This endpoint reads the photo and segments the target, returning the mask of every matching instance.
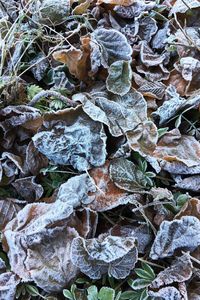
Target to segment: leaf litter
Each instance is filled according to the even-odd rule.
[[[79,300],[151,300],[155,299],[174,300],[195,300],[200,298],[199,281],[200,255],[200,105],[200,39],[199,30],[200,0],[172,0],[141,1],[135,0],[70,0],[10,1],[0,0],[0,7],[0,169],[0,300],[28,300],[33,299],[60,300],[64,299]]]

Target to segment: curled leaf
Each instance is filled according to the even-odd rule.
[[[157,234],[151,249],[150,256],[153,259],[157,259],[172,256],[177,249],[184,249],[190,251],[195,250],[200,244],[200,221],[196,217],[190,216],[184,216],[179,220],[167,221],[163,221],[160,226],[160,228]]]
[[[122,60],[127,61],[131,60],[132,49],[124,35],[118,31],[114,29],[110,29],[98,28],[100,29],[96,29],[92,34],[92,36],[100,45],[103,53],[104,51],[107,58],[108,64],[110,64],[115,61]]]
[[[150,288],[156,289],[162,286],[172,284],[176,282],[183,282],[188,280],[191,278],[193,271],[193,266],[191,262],[190,258],[188,254],[184,254],[173,262],[171,266],[160,272],[151,284]]]
[[[13,300],[17,298],[15,298],[16,288],[20,281],[19,279],[14,273],[10,272],[6,272],[1,274],[0,275],[0,299],[5,300]]]
[[[39,184],[35,182],[35,176],[30,176],[32,177],[27,177],[18,179],[13,182],[12,184],[17,191],[18,193],[21,197],[29,202],[33,201],[38,200],[41,198],[44,191],[42,186]]]
[[[200,145],[199,143],[193,136],[181,135],[178,129],[174,129],[169,132],[168,132],[160,139],[156,148],[153,154],[153,156],[157,158],[158,159],[163,160],[169,162],[181,162],[185,164],[185,165],[189,167],[196,166],[200,164]]]
[[[75,238],[72,243],[71,253],[71,257],[73,264],[80,268],[81,272],[87,274],[90,278],[94,279],[98,279],[102,277],[102,275],[108,273],[108,275],[118,279],[126,277],[134,267],[137,260],[137,250],[135,246],[135,238],[131,237],[124,237],[108,236],[103,235],[96,239],[92,239],[86,240],[82,238]]]
[[[169,286],[167,287],[161,288],[160,290],[153,292],[155,291],[150,291],[148,292],[149,296],[154,297],[161,300],[163,299],[164,300],[181,300],[182,298],[180,292],[174,287]]]

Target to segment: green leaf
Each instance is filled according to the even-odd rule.
[[[114,300],[115,295],[115,291],[113,289],[106,287],[102,287],[99,292],[98,297],[99,300]]]
[[[90,300],[98,300],[98,291],[97,287],[93,285],[94,286],[90,286],[87,290],[88,294],[87,299]]]
[[[154,270],[149,266],[151,265],[146,264],[148,263],[142,262],[142,267],[148,274],[149,272],[149,276],[150,275],[152,280],[154,280],[156,276]]]
[[[175,125],[176,129],[177,127],[178,129],[181,124],[182,114],[180,114],[176,120]]]
[[[27,95],[29,100],[33,100],[31,99],[37,94],[43,90],[42,88],[36,85],[29,85],[27,88]]]
[[[131,288],[135,290],[139,290],[144,288],[150,285],[152,281],[153,280],[141,279],[143,278],[138,278],[134,280],[129,280],[128,283],[131,287]]]
[[[71,300],[74,300],[73,296],[69,290],[65,289],[64,288],[63,293],[64,297]]]
[[[135,272],[140,278],[148,280],[153,280],[154,278],[150,272],[149,274],[149,271],[144,270],[140,268],[135,268],[134,270]]]
[[[124,95],[129,92],[129,91],[131,87],[132,71],[131,69],[130,62],[121,60],[113,63],[111,65],[108,70],[109,75],[108,76],[106,82],[106,86],[109,91],[115,94],[123,96]]]
[[[26,291],[32,296],[35,297],[39,295],[39,291],[38,288],[32,285],[28,284],[26,284],[25,289],[26,287]]]
[[[163,128],[159,128],[158,131],[158,138],[162,137],[167,131],[168,131],[169,127],[165,127]]]

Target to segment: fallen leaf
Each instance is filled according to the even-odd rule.
[[[17,199],[6,198],[8,199],[0,200],[0,230],[2,231],[4,227],[5,227],[7,223],[13,219],[21,208],[20,207],[16,200]]]
[[[200,175],[192,175],[194,176],[187,177],[177,181],[177,184],[176,182],[175,187],[186,190],[195,192],[199,192],[200,190]]]
[[[161,224],[151,249],[150,256],[153,260],[172,256],[177,249],[181,250],[182,249],[190,251],[194,251],[200,244],[200,237],[199,239],[200,231],[200,221],[196,217],[190,216],[184,216],[179,220],[167,221],[163,221]]]
[[[149,296],[157,298],[160,300],[181,300],[182,298],[180,292],[174,287],[169,286],[167,287],[161,288],[160,290],[153,292],[155,291],[150,291],[148,292]]]
[[[180,219],[183,216],[194,216],[200,219],[200,200],[196,198],[192,198],[188,200],[181,209],[179,213],[175,216],[176,219]]]
[[[102,124],[91,119],[84,113],[81,106],[79,106],[74,109],[67,109],[54,113],[46,114],[43,125],[43,129],[32,138],[35,147],[49,159],[56,164],[65,165],[71,165],[76,169],[83,171],[89,169],[93,166],[100,166],[105,163],[106,155],[106,136]]]
[[[131,68],[130,63],[126,61],[117,61],[113,63],[112,63],[109,68],[108,71],[108,76],[106,80],[106,84],[108,91],[109,91],[115,94],[122,96],[129,92],[129,91],[131,87],[132,71]]]
[[[31,177],[20,178],[16,180],[12,183],[12,185],[16,190],[21,197],[29,202],[35,201],[40,199],[42,196],[44,191],[43,186],[35,182],[35,176],[29,176]]]
[[[135,238],[131,237],[119,237],[106,235],[102,235],[98,238],[90,239],[86,240],[82,238],[75,238],[72,243],[71,252],[71,258],[74,265],[80,268],[81,272],[93,279],[100,279],[104,274],[108,273],[109,276],[112,276],[117,279],[124,278],[128,275],[133,268],[137,260],[137,250],[135,246]]]
[[[192,136],[182,135],[178,129],[174,129],[169,132],[168,132],[160,139],[154,152],[153,155],[155,158],[169,162],[181,162],[185,164],[185,165],[189,167],[196,166],[200,164],[200,145],[198,141]]]

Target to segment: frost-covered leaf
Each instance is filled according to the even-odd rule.
[[[200,104],[200,97],[198,96],[192,96],[188,99],[186,100],[180,97],[180,96],[173,88],[169,87],[166,92],[170,98],[170,99],[164,102],[157,110],[157,111],[152,113],[153,117],[159,118],[159,125],[161,125],[168,122],[173,116],[177,115],[177,113],[191,107],[198,107]]]
[[[127,6],[128,7],[134,3],[136,1],[134,0],[98,0],[97,3],[97,5],[103,4],[103,3],[107,4],[116,5],[121,5],[125,7]]]
[[[192,136],[185,135],[181,135],[180,131],[178,129],[174,129],[169,132],[168,132],[160,139],[156,148],[153,154],[154,157],[160,160],[163,160],[169,162],[181,162],[185,164],[185,165],[189,167],[196,166],[200,164],[200,155],[199,157],[200,149],[200,145],[198,141]]]
[[[52,26],[58,25],[64,22],[69,14],[70,8],[70,1],[62,0],[43,0],[39,8],[39,13],[37,9],[34,15],[33,14],[33,19],[40,22],[40,23]]]
[[[92,34],[92,38],[93,38],[101,45],[102,51],[103,52],[105,52],[105,56],[106,56],[108,60],[108,64],[110,64],[115,61],[120,60],[128,61],[131,60],[132,50],[132,49],[124,35],[118,31],[114,29],[110,29],[100,28],[95,30]]]
[[[20,281],[19,279],[14,273],[10,272],[6,272],[1,274],[0,275],[0,299],[5,300],[13,300],[17,298],[15,298],[16,288]]]
[[[145,17],[139,20],[139,30],[138,34],[141,39],[141,40],[145,40],[149,43],[153,35],[157,32],[158,28],[156,22],[153,18],[149,17]]]
[[[145,225],[135,226],[129,225],[131,226],[123,226],[115,225],[110,231],[111,235],[117,236],[128,237],[132,236],[136,238],[137,242],[137,248],[139,253],[145,253],[145,250],[146,248],[150,243],[152,239],[152,235],[150,230],[146,224]]]
[[[89,206],[92,210],[97,211],[104,211],[109,210],[120,205],[124,205],[130,202],[130,203],[135,201],[133,200],[140,200],[140,195],[136,194],[132,195],[128,195],[125,191],[120,189],[114,184],[110,178],[109,174],[109,170],[110,162],[107,161],[105,165],[101,167],[97,168],[94,168],[88,172],[93,180],[94,180],[96,188],[96,192],[90,193],[90,197],[94,197],[94,201],[89,204]]]
[[[114,136],[120,136],[130,130],[136,129],[138,124],[144,122],[147,117],[147,105],[145,100],[142,95],[135,90],[131,90],[131,91],[123,96],[116,95],[100,94],[96,93],[86,94],[82,94],[84,93],[74,95],[73,98],[74,101],[80,101],[83,105],[83,109],[93,120],[102,122],[108,126],[110,133]]]
[[[141,156],[145,157],[152,154],[156,148],[156,146],[158,139],[158,133],[156,125],[151,121],[147,120],[142,123],[138,124],[138,126],[133,130],[126,133],[127,138],[129,143],[132,150],[139,152]]]
[[[3,147],[6,149],[10,149],[12,146],[15,140],[15,139],[17,135],[19,140],[21,139],[20,134],[21,133],[23,140],[23,133],[18,130],[22,128],[26,131],[27,137],[32,133],[37,131],[38,127],[41,126],[42,120],[42,118],[39,110],[25,105],[19,105],[17,106],[8,106],[0,110],[0,127],[2,132],[3,130],[3,138],[1,142]]]
[[[127,191],[133,192],[136,190],[144,189],[143,181],[144,177],[143,173],[139,170],[136,167],[133,162],[130,161],[124,158],[121,158],[113,160],[112,161],[110,165],[110,175],[111,179],[114,183],[118,187]]]
[[[182,282],[186,281],[190,279],[192,275],[193,266],[191,262],[190,258],[188,254],[185,254],[180,257],[177,258],[171,265],[171,266],[160,272],[151,284],[150,288],[156,289],[162,286],[168,285],[172,284],[176,282]]]
[[[154,299],[165,300],[182,300],[183,298],[181,296],[180,292],[174,287],[169,286],[167,287],[161,288],[160,290],[156,291],[150,291],[148,292],[149,296],[154,297],[156,298]]]
[[[108,76],[106,82],[107,89],[111,92],[115,94],[123,96],[124,95],[130,90],[131,86],[132,72],[130,64],[128,61],[117,61],[113,63],[112,63],[109,68],[108,71]]]
[[[179,220],[167,221],[163,221],[160,226],[160,228],[157,234],[151,249],[150,256],[153,259],[157,259],[172,256],[177,249],[182,249],[186,250],[191,251],[195,250],[200,244],[200,221],[196,217],[190,216],[184,216]]]
[[[166,52],[165,52],[162,54],[158,54],[153,52],[153,51],[148,45],[146,41],[141,41],[139,45],[140,45],[140,57],[143,64],[148,67],[155,66],[157,66],[161,64],[166,60],[167,56]]]
[[[36,176],[40,171],[43,167],[44,168],[48,166],[48,160],[46,156],[45,156],[37,150],[32,141],[31,140],[26,149],[25,165],[25,169],[32,174]]]
[[[132,19],[136,17],[139,17],[144,11],[148,11],[154,8],[156,4],[154,1],[147,3],[144,1],[134,0],[134,2],[132,5],[126,6],[122,4],[118,4],[120,5],[114,7],[114,11],[121,17],[127,19]]]
[[[69,179],[68,180],[67,182],[62,184],[59,189],[57,196],[57,200],[67,203],[75,208],[81,205],[86,205],[94,201],[95,196],[93,195],[92,197],[91,193],[96,191],[96,187],[94,181],[87,174],[83,174],[81,175],[75,176]]]
[[[29,176],[31,177],[20,178],[14,181],[12,184],[17,191],[18,193],[21,197],[29,202],[36,201],[34,200],[39,200],[43,194],[44,191],[43,186],[35,182],[35,176]]]
[[[29,62],[29,65],[32,66],[31,69],[30,69],[33,74],[34,78],[39,81],[41,81],[43,78],[49,66],[49,64],[48,60],[44,54],[43,53],[39,53],[36,57]]]
[[[135,82],[139,87],[138,90],[142,95],[147,96],[153,98],[162,99],[164,95],[166,87],[163,83],[159,82],[152,82],[147,80],[141,76],[137,73],[133,72],[133,78]]]
[[[106,148],[105,146],[106,138],[102,124],[91,119],[85,114],[80,106],[74,109],[67,109],[59,111],[55,113],[46,114],[44,121],[42,130],[33,137],[34,146],[50,160],[56,164],[65,165],[71,165],[76,169],[83,171],[95,166],[99,166],[104,164],[106,156]]]
[[[39,203],[26,205],[17,215],[12,221],[8,223],[3,232],[3,243],[4,249],[8,254],[11,270],[19,276],[24,281],[33,281],[41,288],[49,292],[61,291],[66,284],[76,276],[78,271],[76,267],[71,263],[70,256],[71,241],[80,234],[85,237],[89,236],[90,232],[92,232],[91,228],[95,228],[95,219],[90,211],[79,211],[78,215],[73,214],[73,207],[66,203],[59,200],[51,204]],[[94,222],[91,223],[89,219],[94,219]]]
[[[192,9],[200,7],[200,2],[197,0],[183,0],[185,1],[180,0],[176,0],[173,5],[172,9],[170,11],[169,16],[170,16],[176,13],[184,13],[189,10]]]
[[[192,175],[194,176],[187,177],[179,180],[178,178],[176,185],[175,183],[175,187],[182,189],[191,191],[195,192],[199,192],[200,190],[200,175]]]
[[[14,218],[19,210],[20,210],[20,206],[18,205],[16,200],[8,198],[4,200],[0,200],[0,228],[1,232],[2,230],[6,225],[6,224]]]
[[[135,237],[119,237],[106,235],[102,235],[97,239],[90,239],[86,240],[82,238],[75,238],[72,243],[71,254],[71,259],[74,265],[75,265],[84,273],[88,276],[93,279],[99,279],[104,274],[108,273],[109,276],[112,276],[117,279],[124,278],[128,275],[133,268],[137,260],[137,250],[135,246]]]

